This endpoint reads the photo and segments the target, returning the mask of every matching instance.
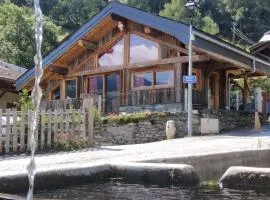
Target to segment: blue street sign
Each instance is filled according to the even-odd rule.
[[[197,79],[196,81],[196,76],[192,75],[193,76],[183,76],[183,83],[192,83],[192,84],[196,83]]]

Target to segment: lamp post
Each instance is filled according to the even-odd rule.
[[[189,61],[188,72],[188,76],[191,77],[192,75],[192,48],[193,32],[192,21],[193,23],[193,18],[195,14],[196,8],[198,8],[199,2],[199,0],[187,0],[186,3],[185,7],[186,7],[189,13],[190,21],[189,40]],[[189,82],[188,85],[188,136],[192,136],[193,132],[192,127],[193,129],[192,120],[192,84],[194,83]]]

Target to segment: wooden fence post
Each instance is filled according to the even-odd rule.
[[[82,127],[83,131],[82,129],[82,134],[83,138],[86,138],[86,123],[87,125],[86,120],[86,115],[85,108],[83,108],[82,112],[83,116],[82,123]]]
[[[26,116],[25,118],[26,114],[24,111],[21,111],[21,121],[19,122],[21,122],[20,126],[21,124],[20,137],[20,151],[24,151],[25,147],[25,130]]]
[[[93,112],[92,114],[93,110],[92,111],[93,107],[93,98],[90,98],[90,107],[88,109],[88,141],[90,146],[93,146],[94,144],[94,125]]]
[[[18,145],[18,141],[17,128],[17,110],[13,109],[15,110],[12,110],[13,119],[12,134],[12,146],[13,152],[17,152]]]
[[[6,137],[5,152],[8,153],[9,153],[10,149],[10,136],[11,132],[10,127],[10,111],[11,110],[7,109],[6,114],[6,131],[5,135],[6,133]]]
[[[51,147],[51,132],[52,134],[51,130],[52,126],[51,127],[52,123],[51,125],[52,119],[51,110],[48,110],[48,124],[47,139],[47,147]]]
[[[54,131],[54,146],[56,144],[57,140],[57,124],[58,122],[57,117],[57,110],[55,110],[54,113],[54,129],[53,127]]]
[[[3,130],[2,125],[2,109],[0,109],[0,154],[2,152],[3,146],[2,147],[3,143],[2,138],[3,137],[2,130]]]
[[[40,145],[41,149],[44,149],[45,143],[45,119],[46,115],[45,114],[45,110],[42,110],[41,113],[41,147]]]
[[[28,110],[28,126],[27,141],[27,150],[30,151],[31,149],[31,129],[32,115],[32,111],[30,110]]]

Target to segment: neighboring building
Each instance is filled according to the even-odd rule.
[[[250,48],[250,51],[257,56],[267,60],[270,61],[270,31],[269,31],[265,33],[258,43],[257,43]]]
[[[188,59],[189,25],[158,16],[153,15],[117,2],[112,2],[104,9],[47,56],[44,59],[43,67],[45,71],[41,84],[45,100],[56,100],[75,99],[87,95],[102,95],[102,108],[104,112],[118,112],[120,106],[124,110],[133,106],[154,105],[168,105],[183,109],[185,102],[185,96],[184,92],[187,85],[183,83],[183,76],[187,75]],[[194,30],[193,52],[193,73],[197,78],[197,82],[193,88],[193,105],[217,109],[222,108],[227,110],[230,106],[230,79],[237,78],[247,78],[251,76],[270,75],[270,63],[263,58],[257,57],[217,38],[198,30]],[[31,69],[17,80],[16,86],[17,90],[25,89],[32,90],[34,82],[34,69]],[[244,85],[245,102],[248,98],[248,84]]]
[[[18,102],[18,93],[15,88],[15,82],[17,78],[23,74],[26,70],[27,69],[23,68],[1,61],[0,62],[0,109],[3,108],[9,108],[14,107],[14,103],[17,102]]]

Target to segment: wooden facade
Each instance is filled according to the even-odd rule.
[[[117,112],[119,106],[153,104],[177,103],[184,105],[185,101],[185,89],[187,85],[183,83],[183,76],[187,74],[188,62],[189,58],[187,45],[171,34],[132,20],[114,14],[110,14],[104,18],[82,37],[70,46],[67,51],[58,56],[55,60],[46,66],[45,71],[41,84],[43,89],[44,99],[48,101],[56,100],[75,99],[90,95],[99,95],[102,99],[102,106],[103,112]],[[197,46],[193,46],[193,73],[197,78],[197,82],[193,87],[193,104],[217,109],[222,108],[228,108],[229,104],[229,79],[238,76],[242,77],[252,75],[261,75],[261,72],[252,72],[252,67],[226,56],[202,48]],[[33,83],[33,78],[23,84],[22,88],[32,89]],[[128,9],[136,9],[125,6],[122,6]]]

